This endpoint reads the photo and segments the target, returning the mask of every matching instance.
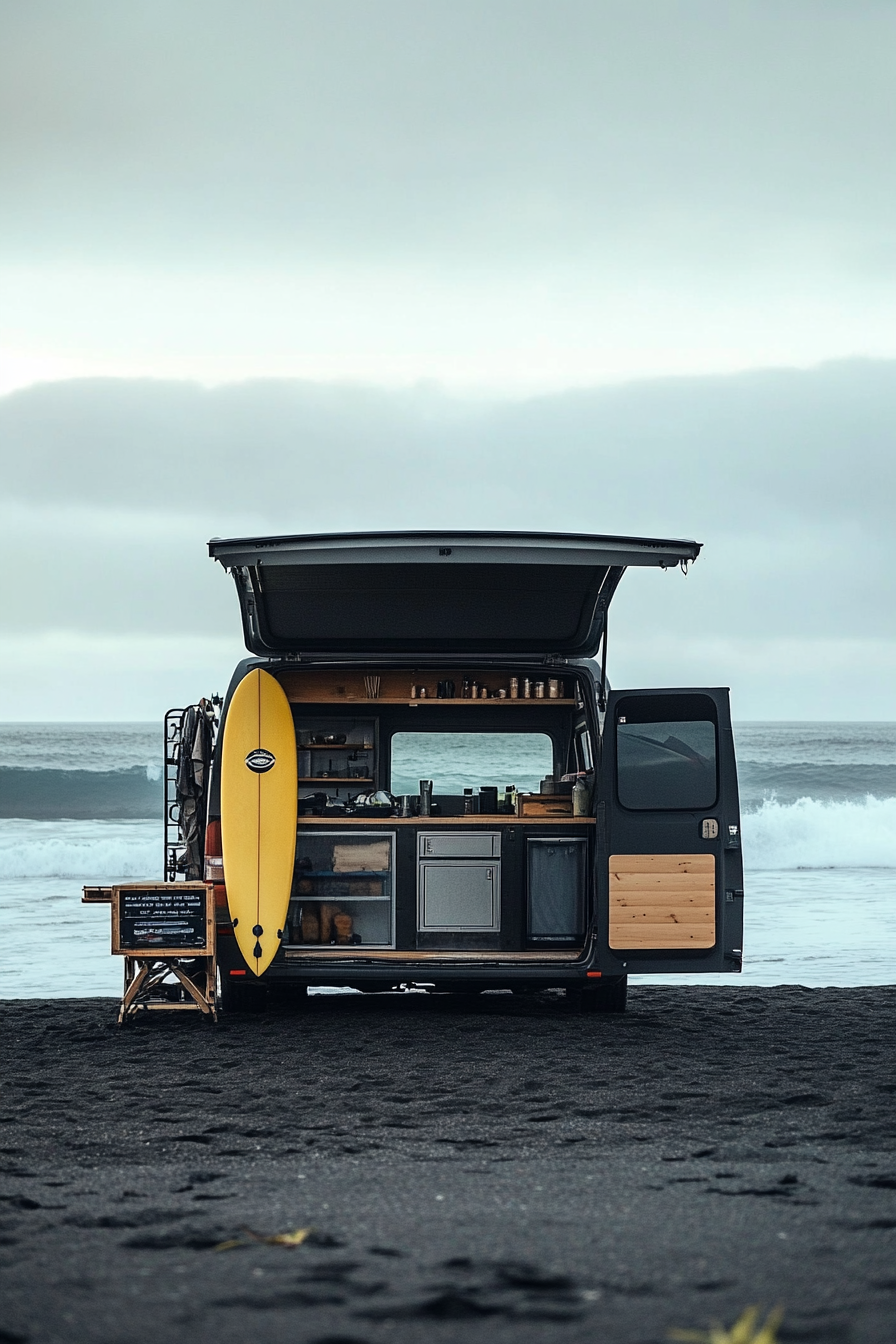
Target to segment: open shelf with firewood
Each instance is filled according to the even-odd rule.
[[[287,945],[310,950],[325,947],[368,947],[393,948],[395,941],[394,881],[395,833],[382,831],[317,831],[301,828],[298,835],[295,868],[287,925]]]

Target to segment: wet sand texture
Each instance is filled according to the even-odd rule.
[[[112,1000],[8,1002],[2,1005],[0,1344],[134,1341],[321,1344],[463,1341],[643,1344],[666,1339],[668,1329],[732,1320],[750,1303],[785,1306],[782,1341],[893,1344],[896,1328],[896,990],[708,989],[634,988],[624,1017],[576,1016],[559,996],[315,997],[305,1007],[222,1021],[217,1030],[183,1014],[143,1020],[132,1030],[115,1029]],[[302,1246],[258,1244],[216,1252],[218,1242],[313,1227]]]

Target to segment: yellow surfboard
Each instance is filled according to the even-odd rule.
[[[223,733],[221,776],[221,819],[224,874],[228,902],[238,946],[248,966],[260,977],[270,964],[280,944],[287,915],[295,858],[297,811],[297,759],[295,730],[289,703],[281,685],[267,672],[255,668],[240,682],[229,705]]]

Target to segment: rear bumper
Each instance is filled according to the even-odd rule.
[[[310,954],[282,948],[262,978],[265,984],[273,986],[305,985],[309,986],[382,987],[414,983],[448,990],[461,987],[490,988],[530,988],[573,987],[583,985],[592,966],[591,949],[570,949],[568,955],[558,954],[542,957],[535,953],[506,953],[480,954],[467,957],[460,953],[403,955],[399,952],[349,956],[338,954],[335,948],[323,954]],[[246,967],[233,937],[219,937],[218,958],[222,975],[229,978],[230,970],[243,971]]]

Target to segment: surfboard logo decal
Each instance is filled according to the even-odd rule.
[[[256,748],[249,753],[245,759],[245,763],[248,768],[256,773],[264,773],[270,770],[276,764],[276,758],[272,753],[263,748]]]

